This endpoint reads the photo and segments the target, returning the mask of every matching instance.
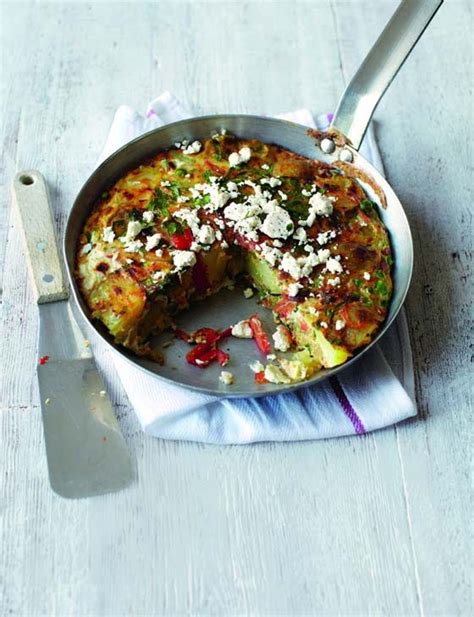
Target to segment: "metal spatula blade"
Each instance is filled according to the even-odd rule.
[[[18,173],[13,182],[13,192],[23,230],[27,255],[40,313],[38,378],[50,483],[54,491],[64,497],[76,498],[102,494],[119,490],[127,486],[133,479],[132,462],[103,383],[91,353],[85,342],[67,301],[68,291],[63,275],[56,242],[46,183],[38,170]]]

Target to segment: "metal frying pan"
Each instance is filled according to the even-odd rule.
[[[106,160],[89,178],[78,195],[68,218],[64,247],[67,267],[73,293],[83,316],[113,350],[136,367],[161,380],[216,395],[247,397],[286,391],[315,383],[332,375],[352,364],[372,345],[380,339],[398,314],[406,295],[412,274],[413,248],[410,228],[402,206],[392,188],[374,167],[357,152],[375,108],[394,77],[442,3],[442,0],[403,0],[342,96],[329,131],[323,135],[315,135],[302,126],[281,120],[245,115],[217,115],[187,119],[152,131],[130,142]],[[241,138],[251,138],[276,144],[309,158],[330,162],[341,160],[349,164],[362,177],[371,181],[360,181],[371,198],[381,205],[380,193],[385,197],[386,207],[378,210],[389,232],[394,255],[394,291],[386,322],[373,341],[342,366],[324,370],[302,384],[282,385],[256,385],[248,364],[259,356],[254,346],[239,339],[228,340],[231,358],[228,368],[235,376],[235,384],[229,388],[219,382],[220,366],[210,366],[204,370],[187,364],[184,358],[188,346],[179,340],[165,349],[165,366],[143,359],[114,344],[104,327],[92,321],[73,275],[77,242],[87,216],[98,197],[124,173],[160,151],[183,139],[204,140],[222,128]],[[177,318],[178,325],[191,331],[203,326],[224,327],[248,316],[259,308],[255,301],[244,299],[240,290],[222,292],[195,305]],[[270,326],[273,322],[271,312],[260,309],[260,313]],[[170,333],[159,336],[158,344],[171,339]]]

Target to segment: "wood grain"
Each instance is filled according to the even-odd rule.
[[[447,1],[376,111],[377,129],[388,177],[403,201],[413,228],[416,253],[415,277],[407,302],[415,358],[418,402],[422,418],[360,438],[293,444],[263,444],[247,447],[217,447],[161,441],[143,436],[115,378],[108,384],[118,417],[136,461],[138,482],[122,493],[86,500],[67,502],[49,490],[35,376],[37,317],[18,229],[9,215],[8,183],[19,168],[39,168],[48,179],[57,228],[62,234],[66,213],[102,147],[115,107],[125,102],[142,111],[150,98],[167,88],[200,113],[226,112],[275,113],[306,106],[315,112],[333,109],[345,84],[394,9],[396,1],[320,1],[308,2],[2,2],[2,131],[5,161],[0,172],[0,229],[3,296],[0,345],[0,483],[0,615],[346,615],[472,615],[471,388],[466,334],[470,318],[472,231],[470,213],[472,182],[472,7],[469,1]]]

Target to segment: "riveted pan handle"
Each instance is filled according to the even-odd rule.
[[[12,188],[13,196],[19,215],[29,267],[34,288],[36,299],[39,304],[61,300],[68,298],[68,288],[63,272],[55,235],[53,218],[50,206],[47,186],[44,178],[40,172],[35,170],[30,170],[17,173],[13,181]]]
[[[373,113],[381,98],[444,0],[403,0],[357,71],[340,99],[331,127],[343,133],[350,141],[355,149],[359,148]]]

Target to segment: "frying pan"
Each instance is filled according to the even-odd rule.
[[[161,380],[211,394],[238,397],[258,396],[282,392],[313,384],[350,366],[383,336],[401,309],[411,280],[413,261],[413,247],[410,229],[403,207],[389,184],[375,168],[359,154],[358,150],[376,106],[398,71],[442,3],[442,0],[403,0],[341,97],[330,128],[325,134],[317,133],[297,124],[281,120],[249,115],[216,115],[186,119],[149,132],[125,145],[99,166],[86,182],[75,200],[67,222],[64,245],[66,263],[73,294],[82,315],[111,349],[136,367]],[[357,176],[371,199],[379,204],[379,213],[389,232],[394,256],[394,290],[386,321],[372,342],[342,366],[323,370],[306,382],[288,385],[256,384],[248,365],[258,357],[255,346],[238,339],[229,340],[231,359],[228,369],[234,374],[235,384],[226,388],[219,380],[220,367],[211,365],[204,370],[187,364],[184,357],[189,346],[178,340],[165,349],[165,366],[138,357],[115,344],[103,325],[92,320],[74,277],[75,255],[79,235],[93,204],[119,177],[148,158],[184,139],[203,141],[222,128],[240,138],[276,144],[306,157],[331,163],[343,161]],[[178,325],[191,331],[203,326],[226,327],[258,310],[257,301],[244,299],[241,291],[226,290],[194,305],[177,318]],[[165,333],[155,342],[159,345],[172,339],[171,335]],[[273,323],[270,311],[259,311],[268,324]]]

